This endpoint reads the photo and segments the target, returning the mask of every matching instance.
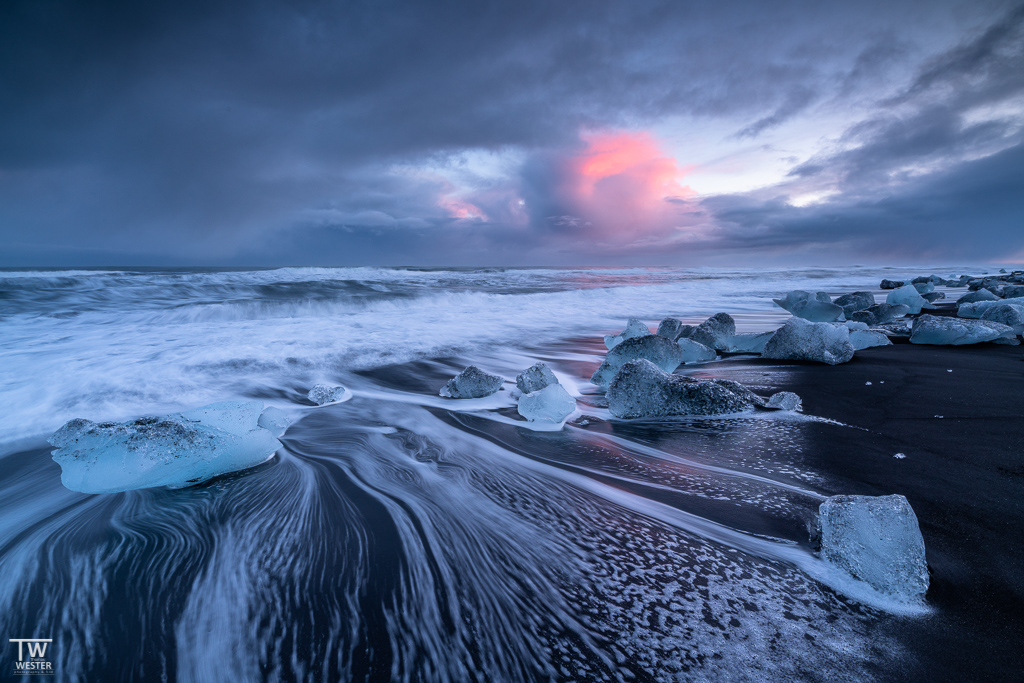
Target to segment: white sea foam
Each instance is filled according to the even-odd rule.
[[[698,270],[656,269],[496,269],[450,270],[358,268],[288,268],[250,271],[0,271],[2,335],[0,339],[0,444],[47,434],[71,418],[122,419],[147,413],[169,412],[220,400],[270,397],[325,381],[342,382],[350,371],[434,356],[460,356],[470,362],[500,346],[530,358],[547,344],[571,337],[595,338],[618,329],[632,315],[654,324],[668,314],[693,324],[720,310],[733,314],[742,333],[777,328],[788,316],[769,301],[781,292],[800,287],[837,293],[874,287],[882,277],[908,274],[908,269]]]

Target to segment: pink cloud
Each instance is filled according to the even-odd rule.
[[[680,206],[696,193],[680,182],[693,166],[682,166],[672,157],[664,152],[650,133],[603,131],[586,133],[580,136],[587,147],[565,161],[557,191],[560,201],[577,220],[572,222],[574,226],[583,225],[589,235],[605,240],[620,243],[646,241],[668,231],[673,231],[680,225]]]

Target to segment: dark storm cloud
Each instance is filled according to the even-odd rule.
[[[738,249],[777,253],[795,249],[815,251],[819,254],[845,250],[864,255],[905,259],[957,258],[962,259],[988,258],[994,252],[1010,255],[1024,250],[1024,207],[1019,199],[1024,195],[1024,145],[1019,145],[982,159],[963,163],[946,172],[932,174],[907,183],[899,193],[873,200],[839,201],[826,205],[798,208],[780,200],[756,202],[740,197],[719,197],[706,203],[726,227],[715,246],[720,249]]]
[[[578,148],[580,129],[646,125],[670,114],[747,120],[741,134],[755,137],[837,94],[861,98],[901,58],[928,53],[920,44],[953,21],[948,7],[928,1],[846,3],[825,8],[818,3],[618,2],[332,2],[302,1],[136,3],[35,0],[0,5],[0,233],[7,262],[134,260],[208,262],[271,259],[286,253],[291,262],[411,259],[438,262],[493,256],[506,261],[573,251],[565,228],[546,220],[561,208],[544,183],[557,183],[559,162]],[[393,173],[393,165],[447,164],[448,155],[467,149],[499,150],[511,147],[525,151],[523,172],[474,185],[472,199],[492,223],[456,222],[437,202],[447,192],[443,178]],[[999,66],[1015,29],[994,26],[977,41],[926,65],[902,97],[913,102],[955,77],[967,79],[980,98],[979,68],[994,99],[1012,61]],[[850,134],[883,141],[886,120],[881,118]],[[811,162],[854,170],[869,160],[837,156]],[[517,225],[513,201],[518,194],[530,205],[531,222]],[[933,115],[934,139],[920,144],[942,145],[941,116]],[[997,139],[1009,132],[978,128],[976,139]],[[910,38],[900,32],[910,25],[921,31]]]
[[[841,151],[825,152],[792,168],[793,184],[779,186],[774,197],[767,190],[751,196],[723,196],[705,200],[704,206],[722,227],[716,249],[805,249],[811,246],[850,249],[857,253],[906,257],[944,255],[978,258],[1008,257],[1024,248],[1024,121],[1019,104],[1024,95],[1024,9],[1015,9],[976,38],[930,60],[900,94],[884,101],[877,114],[850,127],[840,139]],[[838,193],[825,202],[801,208],[789,204],[789,195],[804,188],[830,187],[813,183],[826,179]],[[972,112],[995,107],[983,118],[972,118]]]

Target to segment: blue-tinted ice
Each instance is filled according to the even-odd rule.
[[[820,507],[822,557],[831,565],[868,584],[878,591],[897,600],[910,603],[920,601],[927,590],[929,582],[924,542],[915,513],[904,495],[892,495],[879,497],[844,495],[828,498]]]
[[[62,468],[62,483],[69,489],[85,493],[106,493],[161,486],[181,488],[201,483],[219,475],[246,469],[260,464],[271,458],[280,446],[275,434],[287,427],[286,418],[277,410],[264,421],[274,432],[258,424],[265,407],[261,401],[244,402],[220,402],[163,417],[150,416],[123,423],[97,423],[83,419],[71,420],[50,437],[49,442],[56,447],[52,457]]]

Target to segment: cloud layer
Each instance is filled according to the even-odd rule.
[[[771,259],[1002,258],[1024,249],[1019,187],[1024,103],[1024,7],[1013,3],[870,2],[824,7],[819,3],[537,2],[532,3],[256,2],[115,3],[8,2],[0,10],[0,215],[1,264],[276,263],[689,263]],[[712,165],[707,149],[721,150],[762,183],[728,192],[701,193],[698,180]]]

